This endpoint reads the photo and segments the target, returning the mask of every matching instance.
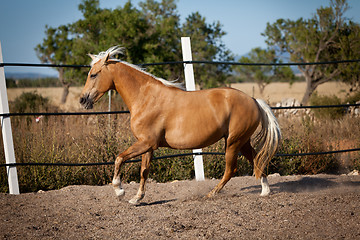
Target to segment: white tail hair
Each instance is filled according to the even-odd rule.
[[[259,133],[254,137],[255,148],[257,153],[254,159],[254,173],[256,178],[260,178],[263,175],[265,175],[264,170],[268,165],[271,159],[276,152],[281,142],[281,133],[279,125],[276,118],[268,105],[264,101],[260,99],[256,99],[257,104],[258,104],[261,116],[261,123],[262,127]]]

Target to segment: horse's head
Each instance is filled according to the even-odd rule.
[[[100,54],[95,56],[90,54],[89,55],[92,59],[91,68],[88,74],[86,82],[84,87],[80,95],[80,103],[84,108],[89,109],[93,109],[93,104],[97,102],[107,91],[114,88],[113,75],[110,71],[108,65],[115,62],[119,61],[111,58],[116,54],[122,53],[122,48],[118,48],[117,46],[111,48],[105,52],[101,52]]]

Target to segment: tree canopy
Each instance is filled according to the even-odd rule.
[[[344,17],[344,13],[349,7],[346,0],[332,0],[329,7],[320,7],[312,18],[306,19],[301,18],[297,20],[283,19],[279,19],[273,24],[268,23],[265,32],[262,34],[267,38],[266,43],[270,46],[278,49],[283,52],[290,52],[290,61],[302,63],[332,61],[354,59],[360,59],[360,36],[359,25]],[[307,84],[306,91],[302,100],[303,105],[307,103],[311,95],[320,84],[333,80],[337,80],[347,82],[354,85],[359,85],[359,78],[358,73],[360,69],[360,63],[353,63],[349,64],[306,65],[297,66],[304,76]]]
[[[215,60],[227,61],[232,59],[232,55],[222,42],[222,38],[226,33],[222,31],[220,22],[207,23],[205,18],[198,13],[194,13],[187,17],[185,22],[181,24],[175,0],[164,0],[160,2],[153,0],[145,0],[139,4],[140,9],[135,7],[128,1],[124,6],[113,9],[101,9],[98,0],[83,0],[78,7],[84,16],[78,21],[57,27],[46,27],[44,40],[35,49],[40,60],[45,63],[68,64],[87,64],[91,61],[87,54],[92,53],[96,54],[107,49],[112,46],[119,45],[126,48],[126,55],[121,58],[134,64],[171,61],[182,61],[182,56],[180,40],[182,36],[192,36],[193,49],[197,50],[193,56],[194,60]],[[197,74],[197,83],[203,88],[213,87],[225,84],[226,77],[230,74],[230,68],[225,66],[204,66],[203,70]],[[160,77],[172,80],[176,79],[183,80],[183,65],[172,65],[148,67],[148,71]],[[57,69],[65,90],[74,82],[85,82],[87,69]]]
[[[285,66],[279,67],[268,65],[240,65],[233,68],[238,73],[244,78],[256,82],[259,88],[260,94],[263,94],[265,87],[273,81],[278,81],[282,80],[291,81],[295,78],[294,74],[292,70],[289,66]],[[240,63],[282,63],[281,59],[276,56],[276,51],[273,49],[263,49],[258,47],[251,50],[247,56],[242,56],[239,60]]]

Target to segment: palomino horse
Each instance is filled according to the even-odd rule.
[[[133,145],[116,157],[114,175],[112,184],[118,197],[124,196],[125,192],[121,185],[120,174],[120,168],[126,160],[142,155],[140,187],[137,194],[129,201],[133,204],[138,203],[145,196],[145,182],[149,173],[149,166],[152,159],[153,151],[160,147],[167,147],[177,149],[187,149],[202,148],[212,144],[223,138],[225,139],[225,159],[226,163],[225,172],[222,179],[218,184],[208,195],[208,198],[219,192],[230,179],[236,171],[238,153],[240,152],[253,164],[255,177],[261,179],[262,190],[261,195],[265,196],[269,194],[270,190],[264,170],[275,153],[281,138],[280,128],[269,106],[263,100],[255,100],[242,92],[231,88],[219,88],[189,92],[182,90],[174,83],[156,77],[142,70],[136,66],[114,58],[116,54],[122,53],[122,48],[115,46],[95,56],[90,55],[93,59],[86,83],[80,97],[80,103],[87,109],[91,109],[96,102],[110,89],[114,89],[120,94],[130,111],[131,117],[131,129],[137,140]],[[257,152],[250,144],[250,139],[261,122],[261,129],[255,138]]]

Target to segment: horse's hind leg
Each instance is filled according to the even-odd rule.
[[[254,162],[253,162],[255,155],[256,157],[256,152],[253,148],[250,143],[250,140],[248,140],[241,149],[240,151],[242,154],[242,155],[246,157],[252,166],[254,166]],[[260,196],[268,196],[270,193],[270,188],[268,183],[267,178],[265,173],[263,173],[261,179],[262,192],[261,192]]]
[[[262,191],[260,195],[261,196],[268,196],[270,194],[270,190],[269,183],[268,183],[266,175],[263,174],[261,178],[261,181]]]
[[[225,162],[226,160],[225,171],[223,177],[219,183],[207,196],[207,197],[211,197],[218,193],[231,178],[235,173],[237,169],[237,157],[239,150],[239,144],[236,143],[231,145],[227,144],[225,155]]]
[[[136,204],[145,197],[145,183],[148,177],[150,167],[150,163],[152,159],[152,157],[153,151],[151,151],[144,153],[142,156],[142,160],[140,174],[141,179],[140,180],[140,185],[137,194],[128,202],[132,204]]]
[[[250,143],[250,138],[242,147],[240,150],[241,154],[248,160],[252,167],[253,165],[254,167],[254,162],[253,162],[255,155],[256,157],[256,152],[253,148]]]

